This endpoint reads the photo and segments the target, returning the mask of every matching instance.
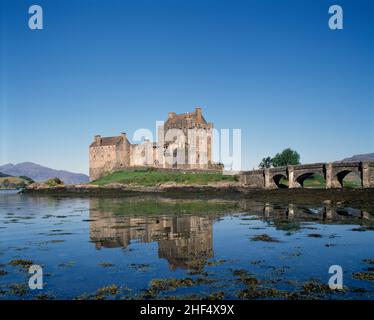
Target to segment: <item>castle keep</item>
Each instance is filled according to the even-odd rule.
[[[114,137],[102,137],[99,135],[95,136],[93,143],[89,146],[89,158],[90,180],[95,180],[108,173],[119,170],[143,167],[148,167],[169,169],[198,170],[213,170],[222,169],[221,166],[212,162],[212,136],[213,124],[206,121],[202,114],[201,108],[197,107],[194,112],[190,112],[182,114],[178,114],[170,112],[167,119],[164,124],[158,127],[158,141],[154,142],[146,140],[139,144],[133,144],[129,142],[126,132]]]

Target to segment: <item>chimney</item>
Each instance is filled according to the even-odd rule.
[[[100,146],[101,144],[101,135],[95,135],[94,139],[97,145]]]
[[[195,109],[195,113],[197,117],[198,120],[199,118],[199,121],[202,117],[202,111],[201,107],[196,107]]]
[[[174,112],[169,112],[168,114],[168,118],[171,119],[177,114]]]
[[[123,138],[126,139],[127,139],[127,133],[123,132],[119,135]]]

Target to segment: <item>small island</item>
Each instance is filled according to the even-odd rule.
[[[323,201],[328,198],[334,201],[368,201],[372,198],[374,189],[370,188],[361,188],[357,182],[351,181],[343,188],[326,189],[324,180],[318,175],[309,177],[303,188],[287,189],[289,188],[269,189],[251,188],[242,183],[239,175],[227,175],[222,173],[186,172],[171,172],[159,171],[153,168],[117,171],[85,184],[64,184],[59,178],[49,179],[44,182],[31,183],[21,191],[28,194],[74,197],[121,197],[145,195],[167,195],[168,197],[201,198],[221,197],[250,199],[272,201],[287,201],[304,202]]]

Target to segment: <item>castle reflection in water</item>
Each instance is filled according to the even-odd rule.
[[[186,269],[196,269],[206,264],[208,260],[213,257],[213,223],[219,218],[229,213],[220,203],[216,203],[216,212],[187,213],[170,211],[170,204],[177,204],[179,200],[164,199],[150,205],[157,206],[163,211],[163,205],[167,204],[164,213],[149,214],[133,213],[128,208],[128,202],[121,199],[89,199],[90,217],[89,221],[90,227],[90,239],[95,245],[97,249],[106,248],[127,248],[133,240],[147,243],[158,242],[158,256],[167,260],[171,269],[181,268]],[[360,223],[373,222],[373,214],[363,210],[336,206],[327,201],[319,207],[310,208],[291,204],[287,205],[276,205],[256,203],[245,201],[234,201],[234,206],[230,206],[231,212],[256,215],[265,220],[272,220],[276,228],[282,229],[282,226],[277,224],[277,219],[284,221],[285,218],[297,224],[307,221],[322,221],[326,223]],[[141,205],[145,202],[137,200],[134,205]]]
[[[160,258],[165,258],[168,262],[171,269],[179,268],[188,269],[194,269],[197,260],[204,264],[208,258],[213,257],[212,227],[215,215],[200,216],[198,215],[178,215],[166,214],[154,216],[126,215],[118,215],[110,211],[97,209],[99,199],[90,200],[90,240],[95,243],[97,249],[120,247],[124,248],[128,247],[131,241],[152,242],[158,242],[158,254]]]

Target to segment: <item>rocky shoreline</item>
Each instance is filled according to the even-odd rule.
[[[65,185],[49,186],[44,183],[34,183],[23,189],[22,193],[55,194],[97,195],[102,195],[114,193],[121,194],[135,193],[137,194],[141,193],[150,194],[162,194],[178,192],[189,193],[198,193],[202,192],[213,193],[224,193],[228,192],[233,193],[242,193],[246,190],[238,183],[223,182],[219,183],[204,185],[182,185],[174,183],[160,184],[153,186],[149,186],[126,184],[114,183],[103,186],[87,184],[77,185]]]
[[[86,196],[93,197],[103,196],[118,197],[136,195],[149,195],[195,197],[213,197],[217,196],[222,197],[234,197],[266,201],[291,201],[302,202],[331,200],[334,201],[342,201],[374,203],[374,189],[288,189],[275,189],[270,190],[258,189],[253,189],[245,187],[239,183],[225,182],[221,183],[206,185],[179,185],[175,183],[163,184],[152,186],[126,185],[116,183],[103,186],[83,184],[84,185],[65,185],[51,186],[41,183],[35,183],[28,186],[20,192],[23,194],[77,197],[82,197]]]

